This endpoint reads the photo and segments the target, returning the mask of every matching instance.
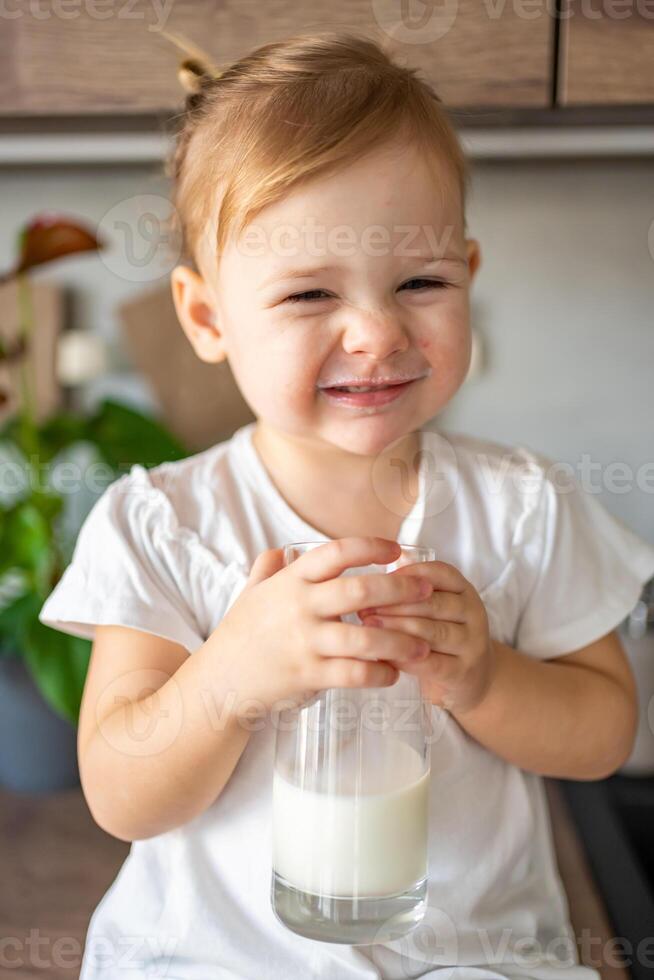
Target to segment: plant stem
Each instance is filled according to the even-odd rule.
[[[36,422],[35,405],[30,376],[30,355],[32,351],[33,319],[33,305],[29,278],[24,272],[17,276],[19,308],[19,337],[25,341],[25,350],[20,363],[21,393],[21,405],[19,411],[19,418],[22,447],[26,454],[31,471],[33,471],[35,456],[38,464],[39,444]]]

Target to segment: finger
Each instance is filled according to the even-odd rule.
[[[322,661],[318,672],[317,687],[322,688],[350,688],[391,686],[397,681],[399,674],[399,668],[385,661],[365,661],[357,659],[330,657]]]
[[[428,655],[430,651],[429,644],[423,640],[410,635],[406,631],[368,628],[357,625],[337,622],[324,622],[316,627],[313,632],[312,649],[322,656],[355,657],[367,660],[416,660]]]
[[[442,684],[456,682],[460,677],[463,669],[461,659],[453,655],[433,651],[425,660],[418,662],[405,662],[387,661],[392,665],[419,678],[424,678],[426,685],[432,685],[435,681]]]
[[[374,536],[352,536],[329,541],[302,554],[289,563],[295,574],[308,581],[321,582],[340,576],[347,568],[376,564],[388,564],[396,560],[401,550],[399,544],[393,540]]]
[[[401,630],[417,638],[425,640],[433,651],[459,656],[467,639],[467,631],[462,625],[441,620],[433,620],[422,617],[382,616],[364,617],[364,626],[388,629],[392,631]]]
[[[464,594],[437,590],[432,592],[431,596],[419,603],[405,603],[366,608],[358,610],[359,617],[363,619],[366,615],[387,615],[420,616],[427,618],[441,619],[464,624],[467,620],[467,605]]]
[[[282,548],[266,549],[258,555],[252,565],[246,585],[248,587],[266,579],[284,567],[283,552]]]
[[[427,577],[435,589],[459,593],[464,592],[470,583],[455,566],[445,562],[437,561],[428,562],[419,562],[401,566],[388,574],[392,576],[408,575],[418,575]]]
[[[433,593],[431,586],[425,579],[414,576],[405,576],[396,579],[390,574],[381,572],[361,575],[343,575],[330,581],[314,584],[309,593],[308,604],[314,614],[323,617],[346,615],[368,606],[393,604],[407,601],[414,603],[423,600]]]

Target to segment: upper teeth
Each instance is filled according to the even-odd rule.
[[[343,390],[350,392],[358,392],[378,390],[382,388],[390,387],[388,385],[384,385],[382,386],[344,386]]]

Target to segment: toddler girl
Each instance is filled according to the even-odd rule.
[[[636,714],[633,680],[615,631],[654,572],[654,551],[571,480],[563,486],[551,461],[537,452],[438,429],[436,420],[466,379],[471,355],[469,291],[480,262],[479,244],[465,233],[466,162],[436,93],[413,70],[397,65],[375,41],[349,33],[322,33],[265,45],[220,73],[198,57],[183,61],[179,77],[191,91],[170,168],[185,261],[172,272],[172,292],[180,323],[203,362],[227,361],[256,419],[210,449],[152,468],[134,465],[101,495],[83,525],[70,566],[41,610],[42,623],[95,640],[80,715],[78,747],[82,785],[91,813],[105,831],[132,844],[130,854],[90,920],[81,979],[284,980],[440,977],[589,980],[599,973],[579,963],[554,855],[542,776],[595,780],[616,771],[630,754]],[[422,923],[402,939],[360,947],[312,941],[285,928],[270,909],[271,797],[276,704],[301,703],[320,689],[392,686],[402,670],[418,676],[439,734],[432,747],[428,913]],[[439,560],[402,567],[392,574],[340,575],[347,569],[398,558],[397,542],[434,547]],[[325,542],[284,568],[281,546],[299,539]],[[362,623],[340,621],[356,611]]]

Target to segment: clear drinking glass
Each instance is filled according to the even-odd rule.
[[[431,714],[417,678],[401,670],[397,681],[391,687],[321,690],[305,704],[277,712],[273,800],[273,847],[271,901],[277,918],[294,932],[316,940],[348,944],[367,944],[394,940],[415,928],[424,917],[427,908],[428,820]],[[434,549],[404,545],[396,562],[348,568],[343,575],[391,572],[402,565],[435,560]],[[287,544],[283,552],[286,566],[306,550],[326,544],[322,541]],[[361,624],[356,613],[341,617],[341,621]]]

